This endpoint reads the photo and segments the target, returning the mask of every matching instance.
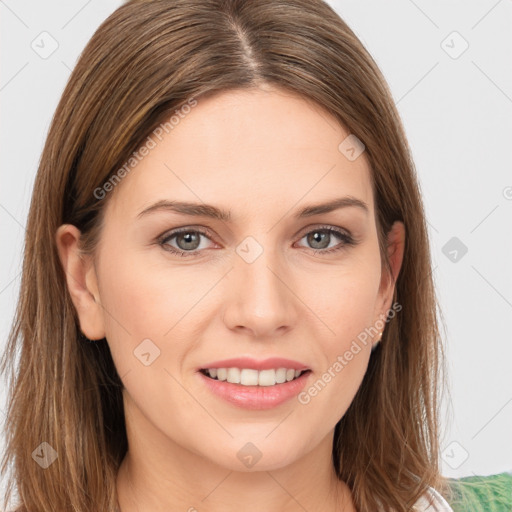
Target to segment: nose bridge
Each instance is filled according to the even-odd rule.
[[[270,241],[272,237],[268,235],[263,241],[261,235],[259,238],[262,242],[251,236],[249,236],[240,243],[236,250],[238,258],[235,264],[236,277],[241,279],[241,285],[246,287],[251,296],[259,300],[266,302],[272,302],[278,299],[285,301],[286,297],[283,289],[284,283],[275,275],[279,273],[281,259],[278,253],[272,245]]]
[[[261,242],[254,237],[249,236],[236,247],[237,256],[234,262],[234,267],[229,276],[232,302],[227,305],[229,322],[234,326],[244,326],[261,334],[266,330],[272,330],[285,326],[289,326],[293,319],[293,295],[290,290],[291,284],[286,282],[288,274],[284,269],[279,251],[275,250],[270,244],[272,236],[260,237]]]

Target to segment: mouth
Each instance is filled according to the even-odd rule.
[[[308,383],[312,370],[303,368],[296,369],[281,367],[281,368],[258,370],[252,368],[222,367],[220,368],[206,368],[198,369],[197,374],[208,390],[218,397],[239,408],[249,410],[268,410],[288,402],[298,395]]]
[[[312,372],[308,369],[304,370],[297,370],[289,368],[281,368],[261,370],[259,371],[254,369],[230,367],[230,368],[206,368],[198,370],[206,377],[215,381],[223,381],[232,384],[236,384],[249,387],[272,387],[299,379],[302,375]]]

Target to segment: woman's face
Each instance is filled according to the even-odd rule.
[[[109,193],[113,195],[106,204],[105,221],[94,265],[80,266],[70,251],[68,273],[76,277],[68,282],[83,332],[91,339],[106,338],[123,385],[127,426],[147,449],[163,455],[179,447],[205,461],[238,471],[283,467],[303,457],[322,444],[330,454],[333,430],[351,403],[367,369],[372,341],[378,341],[382,318],[391,306],[393,283],[381,269],[369,166],[364,152],[359,156],[350,150],[352,139],[329,114],[299,97],[277,89],[226,92],[199,102],[167,132],[160,130],[147,154]],[[297,381],[268,385],[286,371],[255,373],[255,367],[271,358],[285,358],[291,362],[270,361],[265,368],[309,369]],[[199,370],[222,366],[248,371],[228,370],[228,378],[261,379],[261,386],[214,381]],[[398,272],[403,245],[403,225],[396,223],[389,239],[393,268]],[[339,208],[302,211],[307,207],[329,203],[344,198],[355,200]],[[201,216],[171,208],[169,202],[194,203]],[[72,232],[62,226],[58,238],[61,251]],[[213,207],[229,214],[229,218],[212,217]],[[232,358],[248,358],[253,361],[217,363]]]

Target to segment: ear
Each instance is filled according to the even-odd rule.
[[[105,337],[103,309],[101,305],[95,268],[91,257],[86,257],[80,254],[78,245],[81,233],[73,224],[63,224],[56,230],[56,243],[60,260],[64,270],[68,289],[79,318],[81,330],[86,337],[92,340],[98,340]]]
[[[386,314],[391,307],[397,279],[402,265],[405,243],[405,227],[402,222],[396,221],[392,226],[387,237],[387,249],[391,270],[391,276],[383,264],[383,268],[379,293],[378,308],[376,312],[377,317],[383,314],[386,318]]]

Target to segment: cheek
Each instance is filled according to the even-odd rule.
[[[301,412],[305,427],[311,436],[319,435],[315,430],[317,425],[315,421],[311,422],[308,418],[322,418],[322,424],[331,428],[343,417],[353,400],[362,382],[366,372],[370,355],[371,339],[368,328],[373,325],[375,303],[379,282],[379,274],[372,272],[371,268],[361,265],[358,270],[354,267],[349,271],[331,274],[326,290],[323,294],[319,292],[310,297],[309,305],[322,321],[317,324],[320,328],[315,333],[316,350],[321,362],[309,384],[299,396],[299,402],[304,406]]]
[[[328,352],[341,349],[373,323],[380,282],[380,258],[371,251],[366,251],[366,255],[362,252],[356,257],[349,258],[340,264],[327,267],[316,273],[308,273],[302,282],[300,296],[306,298],[305,303],[315,314],[319,320],[318,324],[325,340],[331,340],[326,348]]]
[[[105,329],[112,355],[120,375],[134,368],[140,368],[140,362],[133,357],[143,341],[157,364],[160,358],[156,358],[163,347],[162,342],[164,333],[170,329],[175,321],[173,317],[179,303],[179,295],[173,292],[177,283],[169,282],[158,272],[150,272],[141,257],[129,249],[123,249],[120,240],[116,250],[107,245],[103,247],[99,266],[101,299],[104,312]],[[149,339],[154,345],[148,344]]]
[[[142,249],[131,247],[126,241],[118,240],[120,250],[114,250],[113,245],[103,247],[101,263],[101,291],[102,303],[107,310],[106,321],[111,331],[116,332],[123,327],[135,336],[161,336],[172,327],[176,317],[182,315],[189,297],[192,299],[199,292],[193,281],[194,273],[191,266],[186,269],[181,269],[175,264],[167,264],[164,258],[155,258],[157,249],[153,248]]]
[[[303,293],[309,292],[307,304],[320,320],[316,323],[315,340],[322,359],[322,366],[317,376],[320,380],[316,390],[312,390],[313,396],[325,387],[328,391],[322,392],[323,398],[318,401],[318,405],[338,404],[332,412],[325,412],[339,418],[350,404],[365,374],[370,354],[372,328],[376,319],[374,315],[380,282],[380,258],[371,250],[366,255],[352,259],[345,266],[333,267],[323,276],[309,276],[304,283]]]

